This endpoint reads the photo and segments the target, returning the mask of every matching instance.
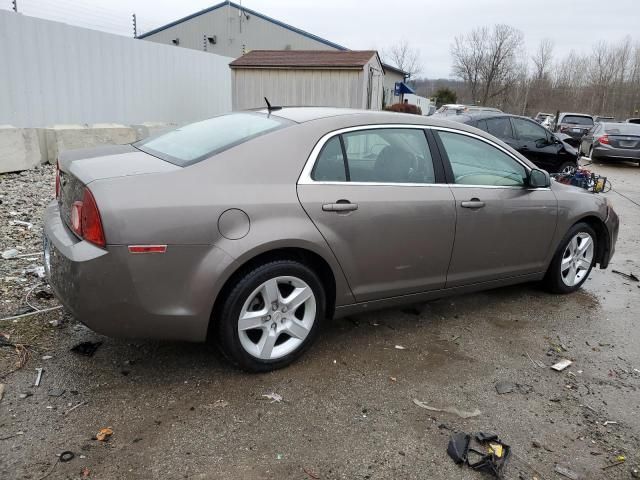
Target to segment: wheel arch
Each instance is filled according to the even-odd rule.
[[[299,247],[283,246],[255,253],[242,261],[224,283],[217,295],[211,313],[207,333],[207,340],[211,340],[210,335],[216,330],[212,327],[216,321],[224,300],[237,282],[244,274],[262,264],[277,260],[292,260],[297,261],[313,269],[318,275],[325,289],[326,301],[326,318],[331,318],[334,314],[336,303],[336,277],[329,262],[319,254],[307,248]]]

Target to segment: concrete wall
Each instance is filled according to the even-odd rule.
[[[289,50],[340,50],[339,46],[319,39],[315,39],[307,33],[290,26],[286,27],[274,20],[267,20],[259,13],[244,9],[245,14],[241,15],[239,9],[232,5],[225,5],[176,24],[158,32],[140,35],[142,39],[174,46],[173,40],[179,39],[179,47],[215,53],[221,55],[237,58],[247,51],[258,49]],[[216,44],[211,44],[205,37],[216,37]]]
[[[21,128],[45,127],[56,124],[86,124],[103,123],[136,124],[144,122],[189,122],[206,118],[231,110],[231,75],[228,65],[232,58],[128,38],[32,17],[0,9],[0,124],[8,124]]]
[[[15,128],[9,125],[0,125],[0,173],[22,170],[35,167],[41,163],[41,154],[38,136],[35,129],[25,129]]]

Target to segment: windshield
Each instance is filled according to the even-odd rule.
[[[572,115],[567,115],[562,118],[561,124],[562,123],[581,125],[585,125],[590,126],[594,124],[593,120],[591,117]]]
[[[247,141],[258,136],[285,127],[293,122],[284,119],[253,112],[243,112],[224,115],[187,125],[153,138],[146,139],[134,144],[136,148],[174,164],[181,166],[186,166],[200,161],[222,151]]]

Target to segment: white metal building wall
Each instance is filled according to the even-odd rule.
[[[0,10],[0,124],[9,124],[19,127],[33,127],[70,123],[97,123],[112,122],[128,124],[147,122],[185,122],[201,119],[231,110],[231,73],[228,65],[231,58],[114,35]]]
[[[155,33],[141,39],[171,45],[173,40],[179,39],[179,47],[206,51],[236,58],[249,51],[257,49],[289,50],[339,50],[325,43],[318,41],[254,15],[249,15],[249,19],[239,15],[239,10],[232,6],[226,5],[194,17]],[[205,36],[216,37],[216,43],[212,44],[205,40]]]

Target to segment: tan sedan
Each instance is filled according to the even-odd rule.
[[[325,318],[523,282],[543,280],[551,292],[566,293],[578,290],[595,264],[606,267],[614,251],[619,218],[604,197],[557,183],[500,140],[472,127],[413,115],[325,108],[286,108],[277,110],[232,113],[192,124],[136,144],[66,152],[60,156],[56,200],[47,207],[44,240],[47,275],[58,297],[77,318],[98,332],[118,337],[146,337],[194,341],[215,340],[232,363],[251,371],[265,371],[290,364],[313,343]]]

